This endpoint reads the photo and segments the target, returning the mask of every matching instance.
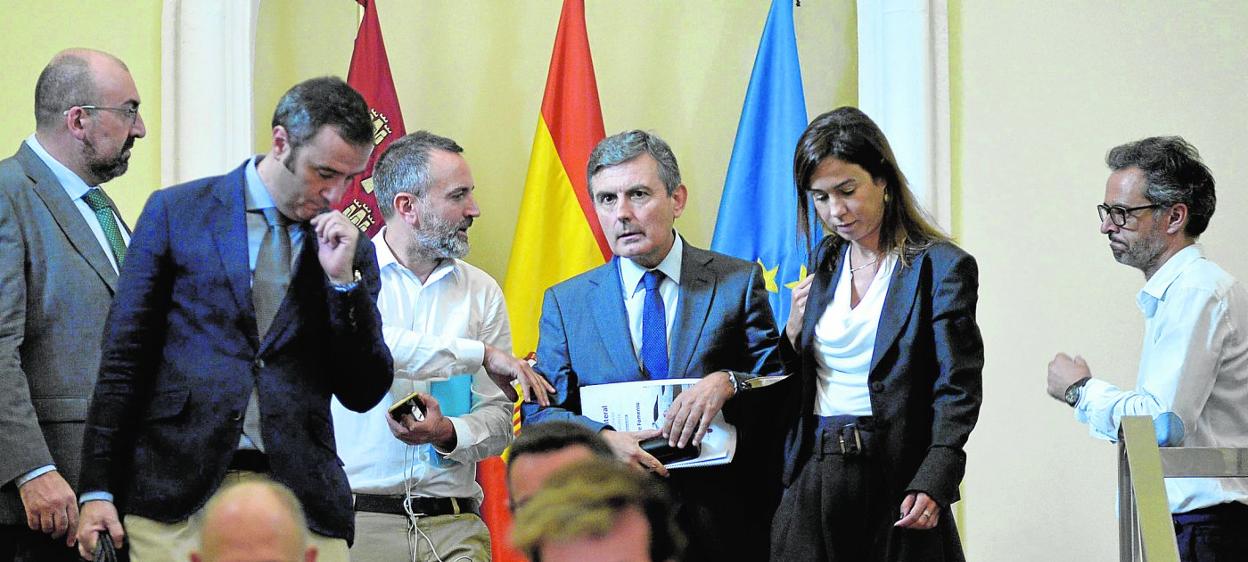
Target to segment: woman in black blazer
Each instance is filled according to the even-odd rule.
[[[977,271],[976,261],[935,228],[916,203],[879,126],[857,108],[844,107],[816,117],[799,140],[794,159],[800,229],[809,239],[814,230],[807,219],[812,204],[826,234],[813,251],[812,274],[796,287],[781,349],[791,380],[787,397],[783,498],[773,522],[771,560],[916,561],[964,560],[950,508],[965,470],[964,446],[977,418],[981,401],[982,341],[975,319]]]

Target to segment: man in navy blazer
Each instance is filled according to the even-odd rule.
[[[691,246],[675,233],[673,222],[683,211],[687,196],[674,155],[665,141],[650,133],[634,130],[607,137],[593,150],[588,163],[589,190],[600,224],[616,257],[608,263],[550,288],[544,296],[536,369],[554,384],[557,394],[550,407],[524,403],[525,424],[567,419],[599,431],[620,459],[662,475],[669,474],[660,462],[640,448],[639,441],[658,435],[660,430],[624,433],[582,415],[579,392],[583,386],[658,378],[702,378],[700,382],[680,394],[668,411],[662,433],[676,447],[700,442],[712,418],[723,409],[726,419],[742,430],[736,460],[724,466],[672,470],[669,480],[681,506],[677,517],[690,538],[689,560],[760,559],[766,556],[766,528],[771,515],[757,508],[745,463],[751,462],[748,428],[768,412],[750,407],[743,396],[749,378],[781,372],[776,348],[778,336],[758,265]]]
[[[353,537],[350,488],[336,453],[330,414],[330,395],[352,410],[367,411],[383,397],[392,380],[392,360],[382,338],[376,299],[380,287],[373,245],[341,213],[327,210],[364,169],[372,147],[372,128],[367,106],[361,96],[338,78],[317,78],[294,86],[279,102],[273,118],[272,149],[225,175],[197,180],[153,193],[138,221],[105,332],[99,377],[88,415],[83,447],[82,514],[78,535],[81,555],[90,558],[99,531],[108,530],[118,547],[128,535],[132,561],[187,559],[195,544],[204,504],[224,482],[250,479],[260,472],[292,489],[306,508],[313,541],[324,559],[346,559],[346,547]],[[125,513],[124,532],[117,512]]]

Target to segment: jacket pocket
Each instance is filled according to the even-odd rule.
[[[60,422],[80,422],[85,421],[89,402],[86,398],[32,398],[32,403],[38,419],[41,423]]]
[[[189,397],[189,387],[168,389],[161,389],[154,392],[149,403],[145,417],[146,420],[157,420],[175,417],[184,410]]]

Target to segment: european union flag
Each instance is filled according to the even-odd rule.
[[[755,60],[729,165],[712,243],[713,250],[760,263],[777,323],[782,331],[790,308],[790,288],[806,276],[807,247],[798,243],[796,232],[797,197],[793,179],[792,162],[797,141],[808,123],[796,44],[792,0],[773,0]]]

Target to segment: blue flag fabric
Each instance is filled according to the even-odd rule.
[[[712,243],[713,250],[758,263],[762,266],[773,311],[781,331],[788,317],[791,287],[804,277],[808,251],[805,244],[799,244],[796,232],[797,196],[793,179],[792,162],[796,144],[808,123],[793,21],[792,0],[773,0],[755,60],[729,165]]]

